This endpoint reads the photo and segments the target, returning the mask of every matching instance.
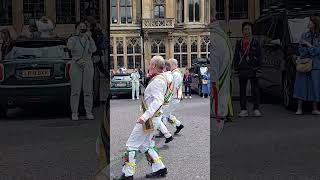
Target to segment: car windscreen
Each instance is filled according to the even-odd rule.
[[[42,58],[66,58],[68,57],[65,51],[64,50],[66,46],[64,45],[59,45],[55,46],[51,46],[33,47],[26,47],[14,46],[4,59],[14,59],[18,60],[23,59]]]
[[[129,76],[125,76],[121,75],[123,76],[117,76],[117,75],[113,77],[113,80],[116,81],[131,81],[131,77]]]
[[[294,43],[299,43],[302,34],[308,31],[308,29],[307,27],[309,22],[309,18],[307,17],[305,18],[299,18],[289,19],[288,21],[290,34],[291,36],[291,42]]]

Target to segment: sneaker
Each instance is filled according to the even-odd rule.
[[[146,178],[152,178],[165,177],[167,173],[167,168],[163,168],[165,169],[161,169],[157,171],[146,175]]]
[[[261,117],[262,115],[260,111],[261,110],[254,110],[253,115],[255,117]]]
[[[135,98],[132,98],[132,100],[135,100]]]
[[[178,134],[184,127],[182,124],[181,125],[177,127],[177,129],[174,134]]]
[[[78,114],[76,113],[72,113],[72,115],[71,119],[74,121],[80,120],[79,119]]]
[[[314,115],[320,115],[320,111],[318,110],[313,110],[312,113]]]
[[[174,139],[171,135],[168,139],[167,137],[165,143],[169,143],[170,142]]]
[[[139,97],[137,97],[137,100],[139,100]]]
[[[189,99],[192,99],[192,96],[190,96]]]
[[[303,115],[303,111],[301,110],[297,110],[296,115]]]
[[[248,111],[246,110],[241,110],[240,114],[239,112],[239,117],[248,117],[249,115]]]
[[[92,113],[88,113],[86,116],[87,120],[94,120],[95,118],[93,114]]]
[[[185,96],[184,98],[187,99],[189,97]]]

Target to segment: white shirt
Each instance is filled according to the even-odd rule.
[[[174,91],[174,93],[173,98],[176,99],[181,99],[182,97],[182,87],[181,85],[183,81],[183,77],[181,73],[178,69],[174,70],[172,72],[173,79]]]
[[[142,115],[146,121],[147,120],[150,119],[157,111],[164,102],[164,98],[167,88],[167,82],[164,80],[160,78],[156,78],[152,80],[151,80],[149,84],[145,90],[144,95],[144,102],[146,103],[147,107],[147,108],[146,112]],[[162,109],[159,111],[162,112]]]
[[[139,72],[134,72],[132,73],[131,74],[131,78],[133,82],[139,82],[140,76]]]
[[[38,29],[41,33],[41,38],[45,38],[49,37],[49,33],[54,30],[53,24],[49,19],[47,23],[43,23],[42,21],[36,21],[36,25]]]

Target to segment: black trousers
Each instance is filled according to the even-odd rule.
[[[191,95],[191,86],[192,85],[188,84],[189,85],[185,84],[185,96],[188,96],[188,93],[190,97]]]
[[[254,106],[254,110],[258,110],[259,109],[260,101],[260,93],[259,82],[257,77],[250,78],[245,76],[239,77],[240,91],[240,100],[241,110],[247,110],[247,97],[246,93],[248,82],[250,79],[251,87],[251,92],[253,100]]]

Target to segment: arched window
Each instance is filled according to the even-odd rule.
[[[189,0],[189,22],[199,22],[200,20],[200,0]]]
[[[201,58],[209,58],[210,56],[210,40],[209,36],[203,36],[205,37],[201,37]]]
[[[94,17],[97,22],[101,21],[100,20],[100,0],[80,0],[80,17],[82,21],[83,19],[89,16],[90,16]]]
[[[164,18],[165,16],[165,0],[154,0],[154,18]]]
[[[123,38],[117,38],[116,42],[117,46],[116,48],[117,50],[117,66],[119,67],[123,67],[124,65],[124,55],[123,42]]]
[[[29,24],[29,19],[33,19],[34,18],[39,19],[43,16],[45,15],[45,7],[44,0],[23,0],[23,6],[24,22],[25,24]]]
[[[139,38],[132,38],[128,40],[127,52],[127,56],[128,68],[129,69],[141,68],[142,63],[141,60],[141,39]]]
[[[12,0],[2,0],[2,3],[0,3],[0,26],[2,26],[11,25],[12,23]]]
[[[57,24],[74,24],[76,21],[76,9],[75,0],[56,0],[56,20]]]
[[[187,67],[188,63],[188,59],[187,44],[185,40],[181,37],[179,37],[178,39],[177,37],[174,47],[174,58],[177,59],[178,63],[178,66],[181,67]]]
[[[198,58],[198,44],[197,44],[198,42],[197,37],[192,37],[191,40],[191,61],[193,65],[194,60]]]
[[[152,46],[151,44],[151,49],[152,57],[158,55],[162,56],[165,60],[166,56],[166,47],[164,43],[161,39],[156,39],[155,41],[154,39]]]

